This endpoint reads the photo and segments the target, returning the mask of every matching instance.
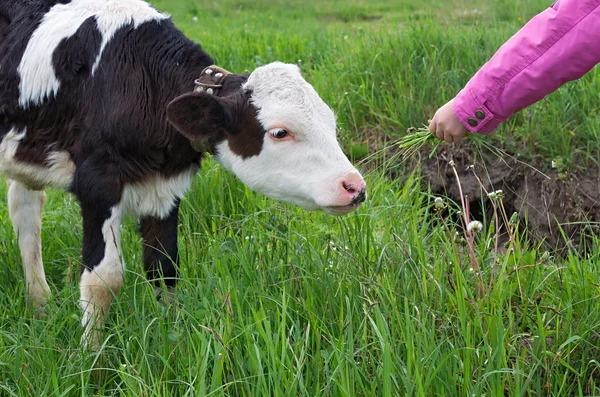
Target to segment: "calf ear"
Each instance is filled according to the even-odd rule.
[[[191,92],[193,93],[187,93],[176,98],[167,105],[167,119],[179,132],[187,138],[193,141],[205,141],[217,136],[228,128],[232,121],[232,117],[231,113],[224,103],[215,96],[205,93]]]

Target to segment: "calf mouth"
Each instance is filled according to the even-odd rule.
[[[343,215],[356,209],[366,200],[366,190],[362,190],[355,196],[354,196],[350,203],[346,205],[336,206],[327,206],[322,209],[330,215]]]
[[[323,208],[323,211],[331,215],[338,216],[343,215],[355,210],[359,207],[360,207],[360,202],[358,202],[354,203],[354,199],[353,202],[350,204],[342,206],[328,206]]]

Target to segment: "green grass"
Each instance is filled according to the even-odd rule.
[[[600,299],[600,244],[593,243],[585,253],[571,251],[561,257],[530,244],[526,234],[516,234],[513,243],[494,258],[496,229],[488,223],[473,242],[476,263],[481,265],[486,295],[477,296],[478,275],[465,242],[453,234],[458,228],[450,217],[461,208],[452,203],[442,217],[433,207],[433,198],[421,189],[419,175],[392,180],[379,168],[368,171],[369,199],[361,209],[340,219],[307,212],[265,199],[247,190],[233,177],[208,160],[182,205],[180,226],[181,274],[176,306],[159,305],[143,275],[140,241],[130,220],[123,229],[124,259],[127,265],[126,283],[112,308],[101,350],[94,353],[79,349],[80,335],[77,282],[81,229],[77,203],[67,194],[51,190],[44,214],[44,262],[54,296],[40,320],[26,308],[18,248],[4,201],[0,202],[0,318],[0,395],[253,396],[584,396],[600,394],[599,361]],[[528,18],[548,5],[546,1],[370,1],[234,1],[174,2],[163,0],[154,3],[172,14],[176,23],[210,52],[221,66],[239,72],[275,60],[300,63],[307,77],[339,116],[342,144],[346,150],[402,136],[408,126],[421,126],[438,106],[449,100],[495,49]],[[567,165],[590,165],[596,154],[598,73],[594,72],[530,109],[532,118],[517,114],[489,141],[516,148],[531,145],[524,158],[563,159]]]

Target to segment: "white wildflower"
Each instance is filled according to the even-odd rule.
[[[489,193],[488,196],[491,200],[496,200],[496,199],[500,200],[503,199],[504,195],[503,191],[501,190],[497,190]]]
[[[483,224],[479,221],[472,221],[468,223],[467,227],[467,231],[470,233],[475,234],[483,229]]]
[[[443,199],[440,197],[436,197],[434,200],[434,209],[437,211],[439,211],[445,208],[446,206]]]
[[[551,166],[553,169],[557,169],[559,172],[565,169],[565,164],[562,158],[556,158],[551,161]]]
[[[193,16],[192,19],[195,23],[196,22],[198,21],[198,17],[197,16]]]

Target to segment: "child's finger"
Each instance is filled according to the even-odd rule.
[[[433,119],[429,119],[431,120],[428,120],[429,127],[428,127],[430,132],[434,135],[435,135],[436,129],[436,124]]]

